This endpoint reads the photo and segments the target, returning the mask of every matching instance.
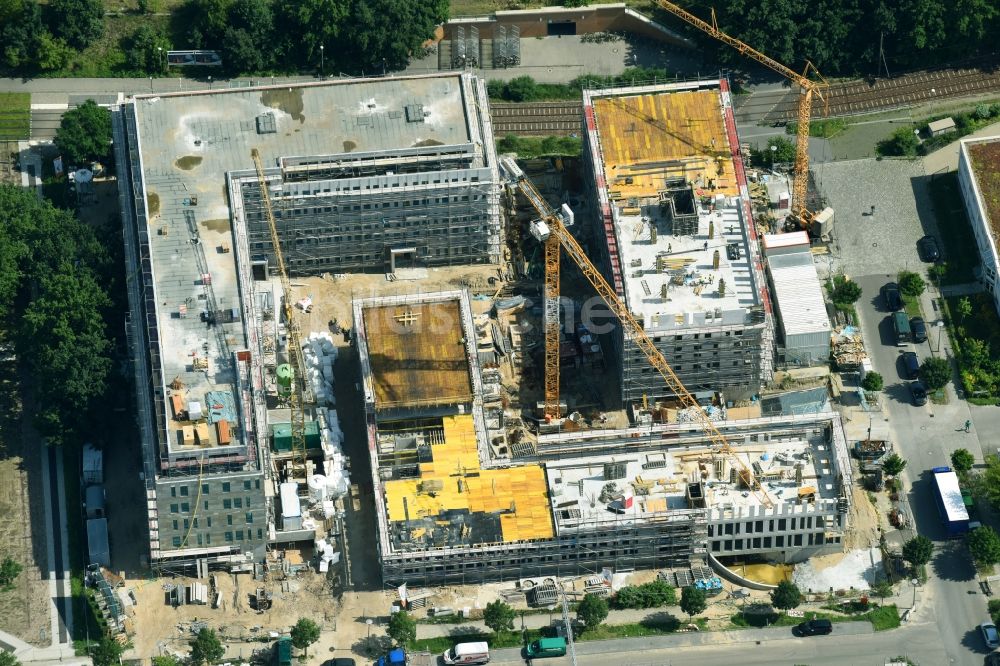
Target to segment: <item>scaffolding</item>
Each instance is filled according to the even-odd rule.
[[[472,144],[282,160],[282,165],[265,171],[287,263],[298,274],[378,270],[392,273],[398,260],[415,267],[499,262],[500,222],[495,167],[481,166],[489,157]],[[232,173],[244,218],[252,254],[274,260],[258,183],[251,172]]]

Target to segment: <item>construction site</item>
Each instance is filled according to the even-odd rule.
[[[704,80],[583,92],[583,159],[521,161],[496,154],[484,81],[464,73],[135,97],[113,113],[130,297],[129,337],[137,386],[151,569],[181,579],[165,588],[167,604],[247,608],[280,624],[301,602],[296,591],[339,600],[345,592],[415,586],[510,584],[530,603],[551,597],[551,579],[660,569],[677,581],[702,580],[711,570],[743,585],[734,562],[790,564],[843,550],[852,513],[852,472],[843,425],[823,392],[761,393],[773,377],[775,347],[798,333],[812,357],[822,355],[822,317],[804,327],[795,302],[816,303],[797,291],[775,304],[765,274],[764,244],[780,257],[801,250],[800,243],[764,242],[756,223],[726,80]],[[771,269],[806,265],[800,257],[775,261]]]

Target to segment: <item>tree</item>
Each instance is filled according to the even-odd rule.
[[[881,155],[888,156],[894,156],[911,157],[917,155],[920,143],[919,139],[915,133],[913,128],[907,127],[897,129],[888,139],[880,140],[876,146],[876,152]]]
[[[193,641],[190,642],[191,649],[190,662],[193,666],[199,666],[203,664],[213,664],[219,662],[223,657],[225,653],[225,649],[217,636],[215,631],[207,628],[202,628],[198,633]]]
[[[0,14],[0,64],[15,70],[29,70],[36,64],[39,47],[39,39],[46,31],[42,18],[41,10],[37,0],[13,0]]]
[[[90,652],[94,666],[118,666],[120,663],[120,659],[127,646],[121,644],[106,634],[95,646],[91,647]]]
[[[787,580],[782,580],[770,594],[772,605],[777,608],[787,610],[795,608],[801,604],[803,600],[803,596],[797,585]]]
[[[774,136],[768,140],[764,159],[769,167],[773,161],[774,164],[794,162],[795,158],[796,150],[794,142],[782,136]]]
[[[19,660],[15,657],[13,653],[2,650],[0,650],[0,666],[21,666]]]
[[[533,78],[529,76],[519,76],[509,81],[504,87],[504,95],[507,100],[514,102],[527,102],[536,99],[537,95],[537,85]]]
[[[72,49],[63,38],[53,37],[48,31],[44,31],[38,35],[37,56],[37,63],[39,68],[44,71],[53,71],[63,69],[68,64],[74,53]]]
[[[274,18],[272,13],[271,4],[268,0],[234,0],[227,10],[228,24],[224,30],[222,42],[219,47],[226,67],[235,72],[261,72],[272,65],[274,51],[272,44],[274,33]]]
[[[707,608],[706,595],[705,591],[692,585],[687,587],[683,588],[680,604],[681,610],[691,617],[702,612]]]
[[[10,588],[22,570],[22,565],[9,556],[0,561],[0,589]]]
[[[930,389],[935,390],[942,388],[948,383],[951,378],[951,367],[949,363],[946,359],[938,357],[931,357],[924,360],[920,367],[920,375],[923,381]]]
[[[951,454],[951,459],[952,465],[957,472],[964,473],[971,470],[975,463],[975,459],[972,453],[963,448],[955,451]]]
[[[865,391],[872,392],[882,391],[884,384],[882,376],[879,373],[872,371],[866,373],[862,383],[862,387]]]
[[[400,611],[391,615],[386,632],[388,636],[394,640],[400,645],[405,645],[416,639],[416,621],[407,611]]]
[[[854,304],[861,296],[862,292],[861,288],[858,284],[844,276],[841,275],[834,278],[834,287],[831,294],[831,298],[834,303],[838,305]]]
[[[496,633],[513,630],[515,616],[515,611],[507,604],[501,600],[497,600],[488,603],[484,610],[483,618],[484,624]]]
[[[884,472],[888,475],[893,477],[897,476],[905,469],[907,462],[897,454],[895,453],[889,455],[883,460],[882,467]]]
[[[914,297],[916,297],[923,293],[926,287],[924,279],[918,274],[910,271],[901,271],[898,275],[898,281],[901,291],[905,294]]]
[[[169,654],[151,657],[153,666],[182,666],[182,662],[174,656]]]
[[[436,27],[448,18],[448,0],[350,0],[350,10],[342,25],[342,41],[336,45],[336,61],[344,71],[363,72],[402,69],[407,65],[412,54],[419,51],[425,41],[433,38]]]
[[[320,635],[320,627],[312,620],[308,618],[300,618],[290,631],[290,636],[294,647],[305,650],[305,656],[308,657],[308,647],[319,639]]]
[[[979,565],[988,566],[1000,563],[1000,536],[992,527],[984,526],[971,530],[967,535],[966,540],[972,557]]]
[[[871,586],[871,591],[873,595],[879,597],[883,602],[886,597],[892,595],[894,590],[892,583],[884,579],[878,581]]]
[[[84,104],[64,114],[54,140],[68,165],[82,165],[91,160],[109,161],[111,150],[111,118],[109,110],[99,106],[92,100],[87,100]]]
[[[606,599],[592,594],[586,594],[577,608],[577,618],[583,621],[588,629],[593,629],[602,623],[607,617],[609,613],[609,608]]]
[[[933,552],[933,542],[922,534],[912,538],[903,544],[902,551],[903,559],[915,567],[919,567],[929,562]]]
[[[167,52],[169,48],[169,42],[162,32],[148,23],[144,23],[137,28],[128,41],[128,45],[125,51],[126,63],[130,69],[146,73],[160,73],[165,71]]]
[[[233,0],[189,0],[177,14],[178,24],[182,24],[188,32],[191,45],[196,48],[215,49],[221,48],[223,35],[228,24],[228,12]]]
[[[84,49],[98,39],[102,35],[104,27],[104,9],[102,0],[51,0],[49,6],[53,21],[53,29],[56,35],[65,39],[69,44],[78,49]]]
[[[959,300],[956,307],[957,313],[959,316],[959,324],[962,324],[966,318],[972,314],[973,308],[970,300],[967,296],[963,296]]]

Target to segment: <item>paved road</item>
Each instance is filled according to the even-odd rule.
[[[720,664],[738,664],[742,666],[782,666],[805,663],[811,666],[883,666],[889,658],[905,655],[921,666],[936,666],[949,663],[941,647],[938,628],[930,621],[915,621],[901,629],[875,634],[868,628],[837,624],[834,634],[827,637],[793,638],[788,628],[778,628],[656,638],[641,638],[577,644],[577,663],[581,666],[606,666],[610,664],[628,664],[632,666],[702,666]],[[517,650],[499,650],[494,653],[492,664],[503,665],[524,664]],[[567,658],[545,660],[546,666],[561,666],[571,661]],[[980,659],[952,663],[961,664],[980,664]],[[702,644],[692,645],[689,639],[704,640]]]

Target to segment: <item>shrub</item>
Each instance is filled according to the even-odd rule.
[[[862,291],[859,285],[851,280],[844,276],[836,276],[834,279],[834,287],[831,294],[831,298],[835,305],[843,305],[855,303],[862,295]]]
[[[898,280],[901,291],[905,294],[916,297],[923,293],[926,287],[926,283],[920,275],[916,273],[908,271],[901,271],[898,275]]]
[[[862,387],[865,391],[872,392],[877,392],[882,390],[884,385],[884,381],[882,377],[879,373],[873,371],[865,374],[864,380],[862,382]]]
[[[637,609],[652,608],[676,604],[676,598],[675,589],[664,581],[657,580],[637,586],[626,586],[620,589],[612,601],[614,607],[620,609],[632,608]]]
[[[938,357],[931,357],[924,360],[920,367],[920,374],[924,382],[930,389],[935,390],[942,388],[946,385],[951,378],[951,368],[950,364],[946,359]]]
[[[876,151],[879,155],[888,156],[892,156],[913,157],[917,155],[919,146],[919,140],[913,129],[909,127],[903,127],[895,131],[890,138],[877,142]]]
[[[915,567],[919,567],[926,564],[930,561],[933,551],[933,542],[928,538],[922,535],[918,535],[904,543],[902,550],[903,559],[910,563]]]
[[[784,610],[792,609],[797,607],[802,603],[803,599],[802,593],[796,585],[790,581],[782,580],[778,585],[776,589],[771,592],[771,600],[774,607]]]
[[[975,463],[975,459],[972,453],[963,448],[955,451],[951,454],[951,462],[956,471],[960,473],[969,472]]]

